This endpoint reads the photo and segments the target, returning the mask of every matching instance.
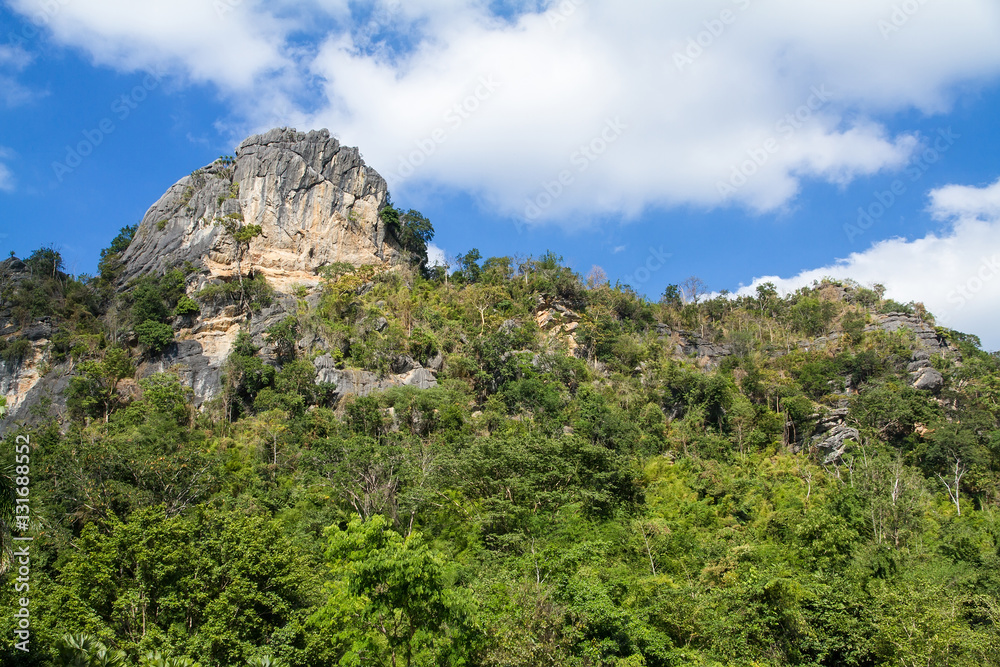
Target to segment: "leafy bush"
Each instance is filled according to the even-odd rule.
[[[20,365],[33,351],[31,342],[25,338],[18,338],[11,341],[3,341],[4,345],[0,346],[0,358],[9,365],[14,366]]]
[[[257,311],[271,304],[273,300],[274,291],[262,274],[257,274],[251,278],[244,278],[242,291],[238,281],[232,281],[208,284],[193,296],[203,302],[216,305],[237,304],[245,294],[251,310]]]
[[[182,316],[195,315],[200,312],[200,308],[195,300],[185,295],[179,299],[173,313],[177,316]]]
[[[147,351],[153,354],[158,354],[173,342],[174,334],[172,327],[169,325],[151,320],[147,320],[136,327],[136,332],[139,343],[145,347]]]

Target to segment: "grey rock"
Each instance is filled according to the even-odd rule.
[[[334,385],[336,398],[348,395],[367,396],[373,392],[401,386],[411,386],[420,389],[429,389],[437,386],[437,379],[430,370],[416,367],[402,373],[398,373],[381,378],[375,373],[369,371],[345,369],[337,369],[334,360],[328,355],[323,355],[313,361],[317,371],[316,383],[328,383]]]
[[[919,360],[910,363],[907,368],[907,372],[916,372],[931,366],[929,361],[925,360]]]
[[[159,274],[188,262],[211,275],[228,276],[234,267],[235,248],[216,220],[235,212],[248,224],[260,224],[264,233],[252,241],[243,262],[282,286],[317,281],[316,272],[322,266],[340,261],[358,264],[398,263],[403,255],[397,240],[388,234],[377,213],[387,203],[387,187],[383,178],[363,162],[358,149],[344,147],[325,130],[304,133],[285,128],[248,138],[237,148],[235,165],[225,166],[218,161],[178,181],[145,215],[129,248],[124,252],[121,285],[142,274]],[[238,184],[238,197],[231,198],[233,184]]]
[[[415,369],[420,367],[419,363],[407,355],[398,355],[393,358],[390,364],[390,369],[392,373],[397,375],[407,373]]]
[[[381,332],[385,331],[388,326],[388,320],[384,317],[379,316],[374,322],[373,327],[376,331]]]
[[[912,386],[916,389],[925,391],[936,392],[943,388],[945,380],[942,374],[933,368],[927,368],[917,373]]]
[[[30,341],[34,342],[51,339],[53,329],[50,318],[45,318],[28,326],[23,329],[21,335]]]
[[[435,356],[428,360],[427,367],[431,370],[435,372],[439,372],[443,369],[444,365],[444,358],[443,354],[439,351]]]
[[[952,348],[945,339],[938,334],[934,327],[915,316],[902,313],[890,313],[876,316],[875,322],[865,328],[866,333],[879,330],[891,332],[903,330],[909,330],[914,336],[918,349],[914,352],[913,361],[928,359],[934,354],[941,354],[952,357],[960,358],[960,354],[957,348]]]
[[[838,408],[821,417],[817,416],[818,419],[815,431],[818,434],[827,432],[834,428],[843,424],[849,412],[848,408]]]
[[[813,438],[812,445],[825,453],[823,464],[829,464],[837,461],[845,454],[848,448],[848,441],[860,442],[860,434],[858,430],[843,424],[839,424],[826,433]]]
[[[194,393],[195,405],[200,406],[204,401],[217,395],[221,389],[220,368],[213,366],[208,357],[204,356],[201,344],[193,340],[176,341],[153,363],[147,363],[137,369],[136,378],[144,378],[159,372],[171,371],[176,373],[184,385],[191,387]]]

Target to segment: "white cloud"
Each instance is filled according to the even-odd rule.
[[[887,287],[887,297],[902,302],[918,301],[924,303],[942,325],[979,336],[988,350],[1000,350],[1000,331],[996,329],[997,315],[1000,310],[1000,180],[983,188],[953,185],[931,191],[930,212],[937,218],[952,223],[946,230],[917,240],[893,239],[879,242],[865,252],[855,253],[833,265],[804,272],[792,278],[766,277],[755,279],[751,285],[740,290],[741,294],[752,294],[760,283],[771,281],[785,293],[826,277],[851,278],[863,284],[881,283]]]
[[[440,186],[474,192],[498,211],[524,218],[534,203],[538,216],[576,226],[602,214],[636,215],[649,206],[693,205],[708,207],[731,204],[766,212],[789,204],[806,178],[840,183],[903,165],[918,142],[911,135],[891,133],[876,119],[912,108],[930,114],[949,110],[959,86],[986,82],[1000,74],[1000,6],[993,0],[900,3],[896,0],[676,0],[635,0],[624,5],[610,0],[567,0],[516,4],[519,14],[501,20],[484,0],[380,0],[362,22],[353,20],[347,0],[263,3],[259,0],[11,0],[14,7],[29,14],[54,1],[62,8],[46,21],[57,41],[87,49],[98,62],[128,69],[168,66],[194,80],[214,82],[227,92],[248,126],[258,129],[277,124],[330,128],[348,144],[360,146],[370,163],[389,177],[394,191]],[[606,127],[617,119],[621,132],[609,135]],[[744,184],[739,168],[753,173]],[[592,145],[594,160],[580,149]],[[893,15],[903,5],[914,11]],[[218,5],[233,9],[220,16]]]
[[[446,262],[446,255],[443,249],[432,243],[427,245],[428,263],[427,261],[428,266],[444,266]]]
[[[14,182],[13,175],[8,167],[0,162],[0,191],[9,192],[13,192],[14,188]]]
[[[0,161],[0,191],[9,192],[14,192],[14,176],[9,167],[4,162]],[[0,160],[6,160],[13,156],[13,152],[1,146],[0,147]]]
[[[925,6],[897,32],[884,39],[877,22],[891,15],[893,2],[862,0],[831,3],[771,2],[633,2],[628,5],[590,0],[563,19],[556,6],[546,14],[526,14],[514,25],[490,23],[468,14],[447,21],[402,63],[356,53],[353,41],[340,35],[327,42],[310,68],[327,82],[328,105],[310,116],[312,124],[334,126],[347,142],[362,145],[370,162],[387,174],[421,161],[412,178],[392,183],[397,189],[439,184],[477,192],[502,211],[524,217],[531,199],[545,216],[567,218],[579,212],[637,214],[644,206],[687,204],[713,206],[728,201],[765,211],[782,206],[795,196],[802,178],[817,178],[837,183],[904,164],[917,142],[910,135],[892,136],[871,117],[913,107],[929,112],[947,109],[954,84],[1000,73],[1000,10],[993,2],[974,0]],[[596,161],[583,158],[580,147],[593,141],[599,151],[606,120],[619,118],[628,128]],[[742,164],[755,173],[725,199],[718,190]],[[679,69],[674,60],[702,32],[703,53]],[[481,77],[494,78],[501,86],[483,101],[472,98]],[[477,108],[459,123],[449,121],[448,110],[466,99]],[[707,31],[725,8],[732,22],[715,38]],[[761,167],[746,162],[767,146],[772,148]],[[442,3],[418,3],[431,17]],[[813,87],[830,91],[817,100]],[[570,186],[557,182],[563,171]]]
[[[22,85],[17,79],[16,75],[25,69],[30,63],[32,58],[24,49],[16,45],[11,44],[7,45],[0,45],[0,101],[8,108],[17,107],[32,101],[37,98],[39,94]]]
[[[99,63],[124,69],[181,72],[195,81],[215,83],[225,90],[246,89],[259,77],[274,72],[289,64],[282,51],[292,25],[274,16],[263,3],[250,0],[151,0],[143,3],[124,0],[11,0],[10,5],[22,14],[39,19],[58,42],[85,49]]]

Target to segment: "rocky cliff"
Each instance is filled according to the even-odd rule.
[[[377,214],[389,199],[385,180],[364,163],[357,148],[344,147],[325,130],[304,133],[289,129],[278,129],[246,139],[237,149],[234,162],[223,158],[177,181],[146,213],[123,259],[122,285],[141,275],[162,272],[188,262],[201,271],[203,282],[218,278],[229,279],[236,269],[234,241],[219,222],[237,218],[247,225],[259,225],[262,233],[251,241],[241,263],[264,275],[273,287],[286,292],[293,284],[316,285],[318,268],[336,262],[395,265],[402,255],[398,243],[387,233]]]
[[[176,267],[185,270],[187,294],[196,295],[204,286],[234,281],[238,274],[263,277],[274,291],[273,304],[249,315],[240,306],[203,304],[198,317],[174,318],[175,342],[159,355],[140,359],[135,373],[138,378],[171,368],[194,392],[197,405],[214,396],[220,391],[220,368],[241,328],[248,331],[259,346],[266,348],[265,329],[296,310],[296,298],[290,292],[304,289],[315,300],[321,267],[340,262],[389,268],[398,265],[406,254],[379,218],[379,211],[389,203],[385,179],[365,164],[357,148],[345,147],[326,130],[303,132],[285,128],[250,137],[240,144],[233,157],[223,157],[179,180],[148,210],[121,258],[116,291],[126,295],[137,277],[161,275]],[[26,324],[8,313],[0,318],[3,340],[23,338],[31,344],[15,362],[0,361],[0,394],[6,398],[7,419],[0,423],[0,430],[30,417],[31,407],[43,404],[45,413],[60,419],[65,411],[64,390],[73,371],[73,361],[53,363],[49,350],[52,327],[47,319]],[[319,370],[319,381],[344,384],[346,393],[365,393],[377,387],[411,383],[428,387],[434,378],[417,368],[386,378],[346,373],[325,366]],[[241,249],[226,226],[227,221],[238,221],[239,227],[259,226],[259,232]],[[13,259],[2,264],[8,286],[14,285],[27,272],[23,263]]]

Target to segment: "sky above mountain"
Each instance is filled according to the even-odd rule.
[[[828,275],[885,284],[892,299],[923,301],[944,325],[981,336],[987,348],[1000,349],[1000,148],[1000,8],[996,0],[771,0],[497,1],[417,0],[376,2],[213,0],[5,0],[0,8],[0,247],[23,256],[42,245],[55,245],[75,273],[94,272],[99,252],[123,225],[135,223],[168,186],[187,173],[232,150],[244,136],[272,127],[328,128],[388,179],[396,205],[421,210],[435,224],[439,251],[450,256],[477,246],[485,256],[554,250],[584,275],[595,265],[654,299],[669,285],[696,274],[714,291],[749,289],[767,279],[788,290]]]

